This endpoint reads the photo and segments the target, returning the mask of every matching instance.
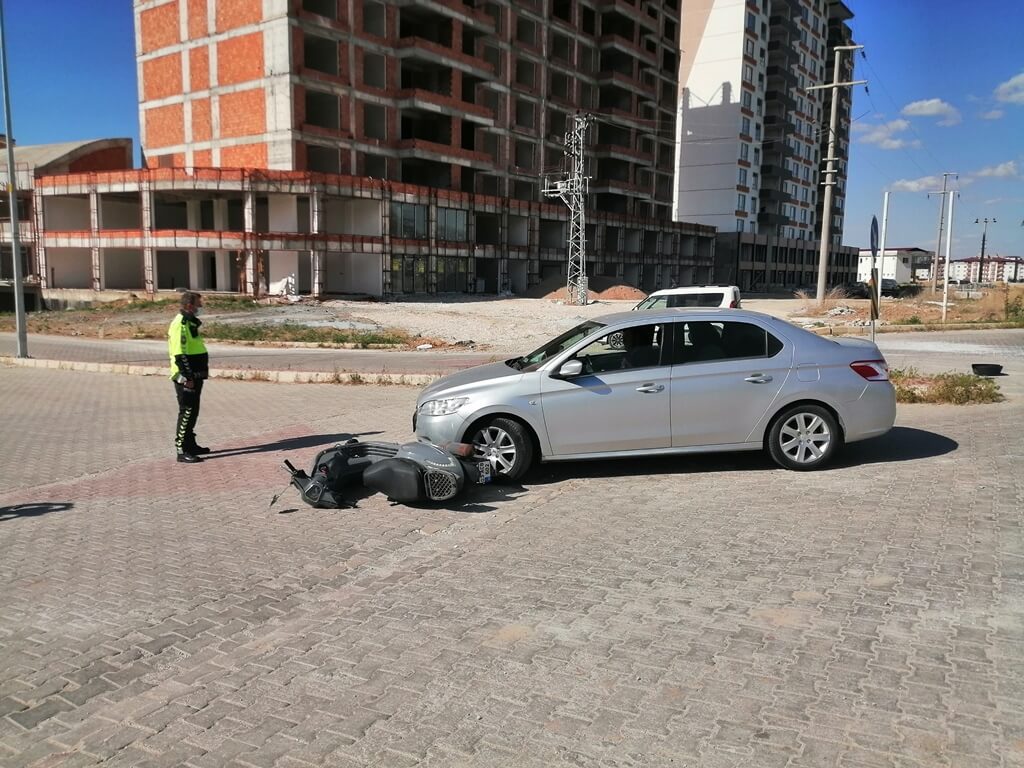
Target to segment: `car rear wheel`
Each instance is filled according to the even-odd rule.
[[[474,459],[490,461],[495,479],[513,481],[520,479],[529,469],[533,461],[533,443],[525,427],[519,422],[509,418],[499,417],[484,423],[474,432],[470,441],[474,447]]]
[[[772,459],[781,466],[790,470],[803,471],[818,469],[829,461],[841,444],[842,438],[838,425],[833,415],[821,406],[807,404],[795,406],[785,411],[777,417],[769,433],[768,448]]]

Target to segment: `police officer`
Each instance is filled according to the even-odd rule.
[[[210,452],[209,448],[197,445],[194,430],[199,413],[203,382],[208,376],[208,353],[200,332],[201,321],[197,318],[202,306],[202,296],[197,293],[185,290],[180,297],[181,310],[171,322],[168,329],[168,346],[172,379],[175,388],[179,409],[175,437],[175,445],[178,463],[197,463],[203,460],[201,456]]]

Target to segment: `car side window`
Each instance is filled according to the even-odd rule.
[[[651,324],[630,327],[604,335],[587,345],[574,356],[583,363],[583,373],[588,374],[595,374],[632,368],[644,368],[660,365],[663,335],[663,330],[660,325]]]
[[[699,321],[677,322],[674,337],[673,364],[681,364],[722,360],[774,357],[783,349],[783,342],[755,324],[732,321],[721,322]]]

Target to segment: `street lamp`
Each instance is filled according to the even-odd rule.
[[[976,218],[975,224],[982,223],[984,224],[979,263],[978,285],[980,286],[983,280],[983,269],[985,253],[987,229],[988,223],[997,223],[996,219],[983,218],[983,219]]]

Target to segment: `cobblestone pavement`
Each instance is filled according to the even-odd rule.
[[[1023,766],[1024,760],[1024,573],[1021,400],[967,408],[916,406],[900,408],[897,428],[886,438],[849,447],[836,468],[816,473],[786,473],[756,454],[544,466],[522,487],[487,487],[446,509],[412,509],[371,496],[349,511],[312,510],[290,492],[268,507],[285,482],[281,459],[307,466],[319,447],[352,434],[379,439],[407,438],[416,389],[214,381],[205,392],[200,440],[222,450],[200,466],[177,465],[169,448],[174,406],[170,384],[161,379],[0,367],[0,580],[0,764],[14,766],[468,766]]]

